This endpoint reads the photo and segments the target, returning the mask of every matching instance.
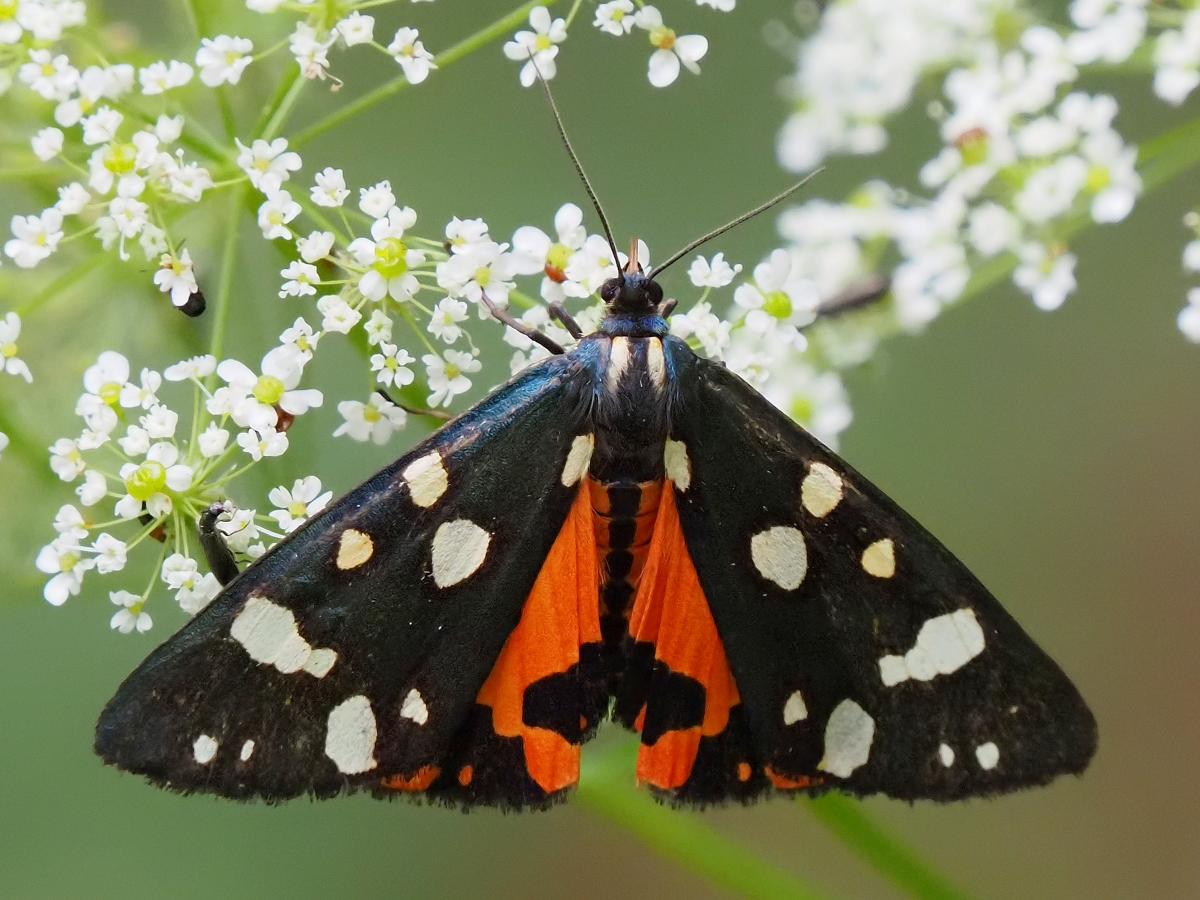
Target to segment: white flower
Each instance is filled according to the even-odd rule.
[[[261,360],[262,375],[257,375],[240,361],[229,359],[222,361],[217,367],[216,374],[228,384],[228,393],[218,398],[219,390],[208,402],[208,410],[214,414],[224,414],[226,409],[236,424],[263,432],[274,428],[278,421],[276,407],[293,416],[298,416],[324,403],[321,391],[313,389],[297,390],[306,356],[293,345],[283,345],[270,350]]]
[[[51,52],[46,49],[29,50],[30,61],[21,65],[18,74],[21,81],[29,85],[31,89],[47,100],[62,101],[68,99],[78,82],[79,74],[65,55],[52,56]]]
[[[134,457],[143,455],[148,451],[151,444],[150,436],[147,430],[138,425],[132,425],[127,426],[126,435],[116,441],[127,456]]]
[[[1142,181],[1136,170],[1137,148],[1125,146],[1119,134],[1110,128],[1088,135],[1082,142],[1080,148],[1089,165],[1085,187],[1094,193],[1091,206],[1092,219],[1098,223],[1113,223],[1122,221],[1129,215],[1142,188]]]
[[[167,381],[176,382],[188,380],[200,380],[215,372],[216,368],[216,359],[211,355],[196,356],[168,367],[164,371],[163,375]]]
[[[169,293],[172,304],[177,307],[183,307],[194,292],[199,290],[195,276],[189,250],[185,247],[177,258],[166,252],[161,257],[158,270],[154,274],[153,280],[162,292]]]
[[[264,430],[251,429],[239,434],[237,438],[237,443],[254,461],[258,461],[265,457],[275,457],[284,454],[288,447],[288,439],[286,433],[276,431],[271,428]]]
[[[66,438],[60,438],[50,448],[50,465],[55,474],[63,481],[69,482],[74,480],[85,471],[86,465],[83,459],[77,442]]]
[[[1185,247],[1182,256],[1182,263],[1185,269],[1194,272],[1200,272],[1200,239],[1196,239],[1189,242]]]
[[[1164,30],[1156,40],[1154,58],[1155,67],[1154,90],[1157,95],[1173,105],[1180,105],[1200,83],[1200,9],[1193,8],[1185,14],[1182,30]]]
[[[43,597],[54,606],[61,606],[69,597],[79,593],[85,572],[95,567],[96,563],[95,558],[84,556],[76,538],[64,536],[41,548],[36,559],[36,567],[42,572],[53,576],[44,587]]]
[[[393,431],[404,427],[406,420],[406,412],[378,393],[373,393],[366,404],[356,401],[343,401],[338,404],[338,411],[345,421],[333,433],[334,438],[346,434],[356,441],[363,442],[370,440],[379,445],[386,443]]]
[[[302,161],[298,153],[287,150],[288,140],[281,137],[269,142],[262,140],[255,140],[249,148],[235,138],[235,143],[238,149],[237,165],[246,172],[253,186],[269,197],[279,191],[283,182],[290,178],[290,173],[302,167]]]
[[[325,295],[317,301],[317,310],[323,314],[322,327],[325,331],[331,331],[346,334],[361,320],[362,315],[338,295]]]
[[[388,179],[370,187],[360,189],[360,196],[359,207],[361,211],[376,219],[387,216],[389,210],[397,203]]]
[[[332,35],[324,42],[318,40],[316,29],[304,22],[298,22],[289,40],[289,49],[298,64],[302,77],[309,79],[325,79],[328,74],[329,62],[327,56],[328,49],[336,39],[336,35]]]
[[[278,294],[280,298],[291,296],[303,296],[316,294],[316,285],[320,283],[320,276],[315,266],[301,261],[293,261],[287,268],[281,271],[281,276],[286,280]]]
[[[390,386],[394,384],[398,387],[412,383],[416,375],[406,366],[416,360],[406,350],[386,342],[379,345],[380,353],[372,355],[370,361],[371,371],[376,372],[376,378],[379,383]]]
[[[616,277],[620,260],[613,261],[611,250],[605,238],[599,235],[588,235],[582,248],[571,256],[565,270],[567,280],[563,285],[564,292],[571,297],[587,297],[599,290],[603,283],[610,278]],[[639,258],[644,264],[645,260],[639,252]]]
[[[174,436],[178,422],[178,414],[164,405],[159,404],[151,407],[147,415],[140,417],[139,422],[146,430],[149,437],[155,439],[166,439]]]
[[[249,39],[224,35],[220,35],[213,39],[203,38],[195,57],[195,63],[200,69],[200,79],[207,87],[215,87],[224,83],[237,84],[243,72],[252,60],[253,44]]]
[[[296,242],[298,251],[305,262],[314,263],[327,257],[332,250],[335,240],[332,232],[313,231],[306,237],[298,238]]]
[[[42,212],[41,216],[12,216],[11,227],[14,239],[5,242],[4,251],[19,267],[32,268],[53,253],[63,236],[61,228],[63,215],[56,207],[50,207]]]
[[[1114,64],[1125,62],[1140,43],[1145,32],[1147,17],[1144,0],[1073,0],[1070,7],[1071,18],[1081,30],[1069,34],[1066,45],[1067,57],[1075,64],[1089,64],[1099,61]]]
[[[970,214],[967,237],[972,246],[984,256],[992,256],[1004,250],[1012,248],[1019,237],[1020,231],[1019,221],[1007,208],[994,203],[985,203],[973,209]]]
[[[111,602],[121,608],[110,618],[110,627],[124,634],[132,633],[135,629],[140,633],[148,631],[152,626],[151,616],[143,611],[144,598],[127,591],[122,590],[109,593]]]
[[[512,254],[507,252],[508,245],[490,241],[472,244],[469,251],[454,254],[447,260],[438,264],[436,272],[439,286],[456,296],[462,297],[479,304],[484,293],[495,304],[502,307],[507,305],[509,291],[516,287],[511,279],[516,274]],[[487,313],[481,306],[481,315]]]
[[[401,67],[409,84],[419,84],[427,78],[431,69],[437,68],[433,54],[427,51],[418,37],[418,29],[402,27],[396,33],[387,49]]]
[[[771,377],[763,387],[763,393],[769,400],[799,423],[816,438],[832,448],[837,448],[838,437],[852,421],[852,414],[846,391],[838,375],[833,372],[820,372],[790,354],[774,361],[771,370]]]
[[[106,533],[101,533],[94,542],[90,549],[96,553],[96,569],[99,574],[110,574],[124,568],[127,558],[127,547],[125,543]]]
[[[122,114],[104,105],[92,115],[82,119],[83,141],[88,146],[107,143],[115,138],[118,129],[124,118]]]
[[[60,128],[48,127],[38,131],[31,140],[31,147],[36,157],[44,162],[56,157],[62,151],[64,136]]]
[[[373,38],[374,17],[354,11],[336,23],[335,30],[348,47],[371,42]]]
[[[340,207],[351,192],[346,187],[342,170],[328,167],[315,175],[316,184],[310,191],[313,202],[320,206],[327,207]]]
[[[153,130],[160,143],[164,145],[174,144],[181,136],[185,122],[184,115],[169,116],[164,113],[157,117]]]
[[[293,201],[289,192],[285,190],[279,190],[260,205],[258,212],[258,223],[265,238],[269,240],[278,238],[292,239],[292,232],[286,225],[302,212],[299,203]]]
[[[176,600],[184,611],[194,615],[211,601],[220,591],[220,586],[212,572],[200,575],[196,561],[177,553],[164,560],[161,570],[161,579],[172,590],[177,591]],[[218,529],[222,528],[227,523],[218,523]]]
[[[56,514],[53,526],[62,538],[80,540],[87,537],[88,531],[85,521],[79,511],[73,506],[69,504],[62,505]]]
[[[452,253],[468,252],[474,244],[489,242],[488,227],[484,219],[472,219],[464,220],[454,217],[447,225],[445,229],[445,237]]]
[[[32,381],[32,375],[28,365],[17,357],[19,350],[17,343],[21,329],[21,322],[18,313],[9,311],[0,322],[0,369],[11,375],[20,376],[28,383]]]
[[[597,7],[594,23],[595,27],[607,33],[618,36],[630,33],[634,24],[633,14],[635,10],[632,0],[611,0],[611,2],[602,3]]]
[[[277,508],[268,514],[277,521],[281,529],[289,533],[296,530],[305,520],[323,510],[332,496],[331,490],[321,494],[321,480],[314,475],[295,480],[291,491],[282,486],[271,489],[268,496],[271,502]]]
[[[373,346],[392,339],[393,320],[380,309],[375,309],[367,322],[363,326],[367,336],[368,345]]]
[[[1076,286],[1074,271],[1077,256],[1066,252],[1052,254],[1041,242],[1030,242],[1023,245],[1017,250],[1021,263],[1013,273],[1013,282],[1031,296],[1036,306],[1043,310],[1049,311],[1059,308]]]
[[[481,364],[471,353],[463,351],[446,350],[443,356],[428,354],[421,358],[426,366],[427,381],[431,391],[427,401],[431,407],[449,406],[454,396],[470,389],[471,382],[464,373],[473,373],[481,370]]]
[[[457,323],[466,320],[468,308],[466,302],[450,297],[445,297],[434,308],[428,330],[446,344],[451,344],[457,341],[462,334],[462,329]]]
[[[274,13],[286,0],[246,0],[246,7],[252,11],[265,14]]]
[[[562,286],[567,279],[566,268],[573,253],[583,247],[587,235],[582,223],[582,210],[572,202],[561,206],[554,217],[557,240],[552,239],[540,229],[533,226],[521,226],[513,235],[513,261],[515,273],[528,275],[540,272],[544,274],[540,293],[547,302],[561,302],[568,295]]]
[[[216,423],[210,423],[204,432],[199,435],[197,439],[201,456],[207,459],[213,458],[223,453],[228,443],[229,431],[218,427]]]
[[[532,8],[528,20],[534,30],[516,32],[513,40],[504,44],[503,51],[509,59],[524,63],[519,78],[522,85],[529,88],[536,80],[539,74],[547,82],[556,76],[557,45],[567,38],[566,22],[561,18],[552,19],[548,9],[542,5]]]
[[[139,374],[139,385],[127,382],[122,386],[119,397],[119,404],[125,408],[135,408],[150,409],[160,403],[156,394],[162,383],[162,377],[158,372],[144,367]]]
[[[138,79],[141,85],[142,93],[146,95],[154,95],[161,94],[168,90],[188,84],[192,78],[194,70],[189,64],[176,60],[154,62],[138,71]]]
[[[311,359],[321,337],[321,333],[315,332],[303,317],[297,317],[294,321],[292,326],[284,330],[280,336],[281,345],[291,346],[300,352],[305,362]]]
[[[686,340],[694,337],[703,349],[706,355],[712,359],[721,359],[730,342],[732,324],[713,314],[709,303],[703,302],[697,304],[685,314],[677,314],[670,317],[671,334]]]
[[[1040,224],[1060,215],[1069,208],[1087,181],[1089,168],[1087,163],[1077,155],[1069,155],[1060,158],[1053,163],[1035,171],[1028,177],[1015,199],[1015,208],[1020,216],[1031,223]]]
[[[1188,303],[1179,313],[1177,317],[1177,326],[1187,339],[1194,343],[1200,343],[1200,287],[1190,288],[1186,295]]]
[[[93,506],[102,500],[107,494],[107,480],[103,474],[95,470],[86,470],[84,477],[84,482],[76,487],[76,492],[82,506],[87,507]]]
[[[410,300],[420,287],[416,278],[409,270],[424,263],[426,254],[420,250],[410,249],[403,239],[404,231],[415,223],[417,215],[410,207],[399,208],[394,206],[388,210],[386,217],[377,218],[371,228],[372,239],[358,238],[351,242],[347,249],[359,265],[370,267],[359,279],[357,288],[366,298],[377,301],[388,295],[399,301]]]
[[[815,318],[815,310],[820,297],[814,283],[793,270],[793,258],[786,250],[777,249],[754,269],[754,284],[744,283],[734,291],[734,300],[736,305],[747,311],[747,323],[751,323],[751,314],[758,311],[780,322],[785,322],[797,328],[810,324]],[[764,319],[763,328],[769,324]]]
[[[171,513],[173,506],[172,498],[165,491],[182,492],[191,487],[194,475],[192,467],[179,462],[179,451],[177,447],[164,441],[151,446],[147,452],[145,461],[141,464],[127,463],[118,471],[127,492],[115,505],[115,514],[122,518],[137,518],[142,512],[144,503],[146,511],[156,518]]]
[[[91,200],[91,193],[80,182],[73,182],[58,189],[59,199],[54,206],[64,215],[76,215],[84,209]]]
[[[673,83],[678,77],[681,64],[694,74],[699,74],[700,70],[697,61],[705,56],[708,49],[708,39],[701,35],[677,35],[673,30],[665,27],[661,14],[655,6],[645,5],[635,15],[635,25],[649,32],[650,43],[657,48],[650,58],[648,72],[649,83],[656,87],[665,87]]]
[[[698,255],[689,268],[688,273],[691,282],[698,287],[720,288],[729,285],[742,269],[740,264],[731,267],[723,258],[723,253],[718,252],[714,255],[710,264],[702,255]]]

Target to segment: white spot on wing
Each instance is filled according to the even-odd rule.
[[[892,655],[882,657],[879,661],[881,678],[885,686],[893,686],[909,679],[928,681],[940,674],[945,675],[956,671],[985,650],[984,634],[972,609],[964,608],[951,613],[929,619],[922,626],[914,646],[904,656]]]
[[[243,745],[240,752],[239,757],[242,762],[248,761],[253,753],[255,746],[255,742],[252,740],[246,740]]]
[[[319,678],[327,674],[336,660],[337,653],[329,649],[314,649],[299,633],[294,615],[290,610],[261,596],[252,596],[235,618],[230,629],[231,636],[240,643],[252,659],[262,664],[273,665],[282,673],[289,674],[303,670]]]
[[[432,507],[448,488],[448,475],[440,455],[435,451],[414,461],[403,470],[402,476],[409,485],[410,495],[415,504],[424,508]]]
[[[955,752],[948,744],[940,743],[938,750],[938,757],[943,766],[948,768],[954,763],[955,757]]]
[[[377,724],[369,701],[364,695],[355,695],[342,702],[331,711],[328,718],[325,746],[325,753],[343,774],[358,774],[375,768],[376,764],[373,753],[377,735]]]
[[[996,767],[999,761],[1000,754],[997,745],[993,742],[987,742],[976,747],[975,754],[980,767],[985,770],[990,770]]]
[[[784,725],[790,725],[807,718],[808,712],[801,692],[797,689],[789,697],[785,704],[783,712]]]
[[[665,383],[666,369],[662,340],[653,338],[647,341],[647,360],[648,372],[655,387],[661,389]]]
[[[666,474],[681,493],[686,491],[690,485],[691,479],[690,462],[685,443],[667,438],[664,447],[664,463]]]
[[[840,503],[843,495],[843,483],[838,473],[828,466],[819,462],[813,463],[801,486],[801,498],[803,507],[812,515],[819,518],[826,516]]]
[[[336,564],[339,570],[348,570],[365,564],[371,557],[373,553],[373,542],[371,537],[364,532],[354,529],[346,529],[340,536],[336,558]]]
[[[580,481],[587,472],[594,447],[594,438],[592,434],[576,436],[573,440],[561,477],[561,483],[567,487],[571,487]]]
[[[895,572],[895,559],[894,546],[891,539],[886,538],[877,541],[868,546],[862,556],[861,563],[864,570],[869,574],[878,578],[891,578]]]
[[[200,764],[207,764],[215,757],[218,747],[218,742],[212,737],[206,734],[201,734],[195,740],[193,744],[193,753],[195,761]]]
[[[411,720],[419,725],[424,725],[428,719],[428,709],[419,691],[414,688],[404,698],[400,712],[400,716]]]
[[[432,545],[432,572],[435,583],[442,589],[459,583],[474,573],[482,564],[486,556],[491,537],[488,532],[469,520],[459,519],[441,524],[435,534]]]
[[[621,377],[628,366],[630,358],[630,346],[628,337],[616,337],[612,339],[606,375],[609,392],[615,392],[619,384]]]
[[[807,572],[807,551],[803,536],[798,529],[788,526],[776,526],[754,535],[751,540],[751,553],[754,564],[762,576],[787,590],[793,590],[799,587]]]
[[[874,720],[854,701],[846,698],[835,708],[826,725],[824,743],[824,755],[817,768],[841,778],[848,778],[854,770],[868,761],[875,728]]]

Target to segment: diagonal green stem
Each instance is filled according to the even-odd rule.
[[[239,226],[246,189],[244,186],[235,190],[229,200],[230,206],[225,229],[225,242],[222,254],[222,271],[217,296],[213,311],[213,325],[209,353],[220,361],[223,355],[224,340],[230,311],[239,240]],[[212,375],[208,387],[212,388]]]
[[[454,45],[436,56],[433,63],[439,68],[443,68],[510,31],[522,23],[535,6],[551,6],[558,0],[529,0],[513,11]],[[291,140],[290,145],[294,150],[347,120],[356,116],[409,86],[407,80],[401,75],[362,96],[303,130]]]
[[[53,483],[58,481],[50,469],[45,445],[31,437],[17,421],[8,406],[0,399],[0,431],[10,439],[6,452],[19,456],[40,479],[48,483]]]
[[[270,141],[278,134],[305,86],[308,80],[300,77],[299,65],[290,65],[288,71],[281,79],[275,94],[267,104],[254,130],[254,137]]]
[[[943,876],[914,850],[873,819],[858,801],[836,792],[803,801],[809,812],[822,824],[885,879],[902,891],[919,900],[969,900],[969,896]]]
[[[97,250],[59,275],[14,310],[23,319],[35,311],[47,302],[111,260],[110,256]]]
[[[826,896],[776,865],[759,857],[740,844],[731,840],[697,816],[661,805],[647,791],[638,788],[634,781],[636,741],[624,740],[606,748],[594,747],[586,754],[575,801],[630,831],[654,850],[715,885],[749,900],[826,900]]]

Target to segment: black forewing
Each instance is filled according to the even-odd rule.
[[[96,749],[106,761],[174,789],[278,800],[309,792],[322,796],[358,786],[376,786],[390,774],[412,775],[462,753],[464,742],[481,740],[476,695],[520,614],[524,602],[577,490],[559,480],[578,423],[585,417],[593,381],[587,363],[571,357],[556,357],[530,368],[309,522],[241,574],[198,616],[159,648],[122,685],[97,725]],[[293,612],[299,635],[311,646],[337,652],[333,667],[321,677],[254,661],[231,633],[232,622],[255,596]],[[325,751],[330,712],[356,695],[368,699],[377,730],[372,752],[375,764],[364,772],[343,773]],[[441,523],[467,518],[491,536],[482,566],[458,584],[438,588],[431,574],[431,543]],[[430,508],[418,506],[402,474],[415,459],[439,453],[448,476],[446,490]],[[476,778],[471,797],[454,797],[459,786],[449,771],[432,788],[464,802],[524,803],[523,784],[495,786],[501,796],[488,796],[488,785]],[[336,561],[347,528],[371,538],[371,558],[347,570]],[[415,688],[426,707],[425,723],[400,715],[406,696]]]
[[[803,786],[805,777],[859,794],[881,792],[895,797],[948,799],[1006,791],[1083,770],[1096,749],[1096,723],[1074,686],[959,560],[891,500],[729,370],[694,356],[682,342],[668,339],[668,353],[678,390],[671,437],[684,443],[691,467],[690,485],[676,495],[685,538],[730,661],[759,763],[783,777],[777,784]],[[927,621],[968,609],[982,631],[984,650],[951,673],[885,685],[879,659],[910,652]],[[807,570],[798,588],[789,591],[762,576],[752,554],[752,537],[777,526],[799,529],[807,551]],[[867,759],[842,778],[820,768],[829,740],[843,743],[834,755],[846,759],[846,731],[861,744],[865,726],[853,716],[840,716],[842,736],[826,734],[831,714],[846,700],[858,705],[874,722]],[[832,511],[818,518],[803,507],[800,487],[815,463],[825,464],[841,477],[843,497]],[[885,538],[893,541],[894,575],[876,578],[865,571],[862,555],[870,545]],[[799,690],[806,714],[785,725],[784,709]]]

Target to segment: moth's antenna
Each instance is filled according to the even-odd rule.
[[[619,283],[624,284],[624,279],[619,262],[619,256],[610,225],[597,196],[568,137],[549,85],[542,75],[531,51],[529,59],[536,75],[544,90],[562,141],[582,182],[603,227],[606,238],[613,256],[613,263],[617,266]]]
[[[824,170],[822,166],[811,173],[799,182],[770,200],[724,225],[693,241],[658,266],[651,269],[647,274],[647,278],[654,279],[664,270],[710,240],[728,231],[778,204],[799,190]]]

